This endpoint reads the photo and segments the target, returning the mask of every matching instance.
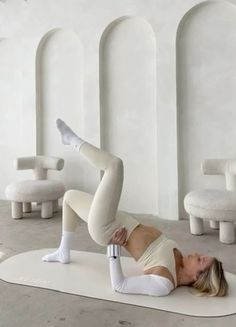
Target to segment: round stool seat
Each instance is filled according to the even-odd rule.
[[[201,190],[196,190],[189,193],[185,196],[184,202],[185,210],[190,214],[196,217],[200,217],[206,219],[221,221],[236,221],[236,192],[232,191],[225,190],[209,189],[205,189]]]
[[[6,191],[6,195],[7,199],[12,201],[19,202],[39,202],[52,201],[62,197],[65,191],[65,187],[61,182],[53,180],[25,180],[27,181],[22,181],[11,184],[7,186]]]

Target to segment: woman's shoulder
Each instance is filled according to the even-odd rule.
[[[155,266],[157,267],[153,267],[144,271],[144,274],[154,275],[166,278],[167,279],[174,285],[175,283],[174,279],[172,275],[168,269],[166,267],[162,266]]]

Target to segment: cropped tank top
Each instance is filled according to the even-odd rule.
[[[177,286],[177,282],[175,262],[174,249],[178,248],[178,244],[174,241],[170,239],[169,239],[163,234],[161,234],[158,238],[151,243],[142,255],[138,260],[137,262],[138,264],[144,271],[157,266],[161,266],[167,268],[168,270],[172,275],[174,279],[175,283],[175,287]]]

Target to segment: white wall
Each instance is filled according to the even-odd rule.
[[[118,21],[107,29],[100,44],[100,70],[101,74],[100,78],[101,100],[101,144],[104,149],[114,153],[123,159],[125,172],[124,189],[121,199],[121,204],[126,208],[131,208],[132,211],[141,212],[158,213],[157,174],[157,143],[156,124],[157,120],[156,103],[156,42],[154,33],[150,25],[146,20],[135,17],[130,17]]]
[[[122,157],[125,165],[125,179],[121,208],[133,212],[157,214],[164,219],[177,219],[185,214],[182,205],[184,194],[192,189],[208,185],[223,187],[222,179],[202,177],[200,171],[200,160],[210,157],[236,157],[234,121],[236,99],[235,94],[236,73],[234,60],[236,47],[236,0],[226,1],[171,0],[101,0],[97,1],[67,0],[8,0],[0,2],[0,84],[1,114],[0,127],[2,134],[0,141],[0,198],[5,198],[4,189],[10,182],[31,176],[30,172],[15,172],[12,164],[15,157],[36,154],[48,154],[65,158],[66,164],[64,172],[51,174],[52,178],[61,178],[68,188],[77,188],[91,192],[96,189],[100,174],[90,167],[73,152],[60,144],[60,139],[55,127],[55,120],[58,116],[65,120],[85,139]]]
[[[201,163],[205,158],[229,158],[236,157],[236,132],[235,128],[236,114],[235,106],[236,102],[236,65],[235,61],[236,47],[236,7],[229,3],[221,2],[211,3],[202,3],[187,14],[179,28],[177,39],[177,80],[178,90],[179,146],[180,206],[180,217],[186,215],[183,208],[182,201],[185,194],[194,188],[211,187],[224,188],[224,176],[203,176],[200,169]]]

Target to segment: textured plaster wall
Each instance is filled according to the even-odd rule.
[[[179,136],[178,140],[179,152],[179,187],[180,217],[184,216],[183,201],[184,194],[194,188],[211,187],[224,188],[224,176],[203,176],[200,169],[202,160],[206,158],[236,158],[235,142],[236,138],[236,132],[235,128],[236,114],[235,106],[236,102],[236,64],[235,60],[236,48],[236,6],[229,3],[223,2],[206,2],[189,11],[179,28],[177,36],[177,78],[178,100]]]
[[[101,175],[74,152],[60,144],[60,139],[55,128],[55,120],[58,116],[65,120],[87,140],[123,158],[125,167],[125,180],[120,209],[134,212],[158,214],[163,219],[177,219],[185,215],[182,205],[183,197],[191,189],[208,186],[223,187],[223,179],[201,176],[200,163],[205,158],[235,157],[235,97],[236,75],[235,68],[236,32],[236,1],[160,0],[102,0],[98,1],[86,0],[6,0],[0,2],[0,86],[1,112],[0,127],[1,131],[0,146],[0,197],[5,198],[4,189],[9,182],[32,176],[30,172],[16,172],[12,164],[15,157],[38,154],[61,156],[67,161],[63,172],[51,174],[52,178],[61,178],[68,189],[76,188],[91,192],[95,190]]]

